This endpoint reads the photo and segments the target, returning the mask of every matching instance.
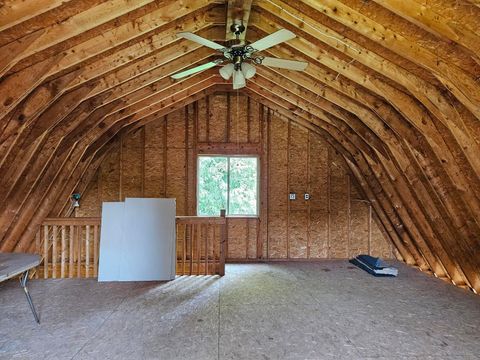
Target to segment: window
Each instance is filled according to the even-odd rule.
[[[256,216],[258,213],[258,158],[253,156],[199,156],[198,161],[198,180],[197,203],[197,212],[198,216],[218,216],[221,209],[226,209],[227,215],[232,216]]]

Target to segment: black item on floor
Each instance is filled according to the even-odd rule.
[[[396,277],[398,274],[398,269],[394,267],[389,266],[385,263],[379,258],[366,255],[359,255],[354,258],[349,260],[349,262],[375,276],[391,276]]]

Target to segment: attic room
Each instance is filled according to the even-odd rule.
[[[479,0],[56,0],[2,0],[0,4],[0,353],[0,359],[476,359],[480,350],[480,19]]]

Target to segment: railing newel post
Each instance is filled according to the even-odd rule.
[[[226,225],[227,227],[226,220],[226,212],[225,208],[220,210],[220,215],[224,220],[225,221],[221,224],[220,241],[220,254],[219,275],[224,277],[225,273],[225,269],[226,247]]]

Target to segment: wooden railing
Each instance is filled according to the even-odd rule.
[[[100,239],[100,218],[46,218],[42,224],[36,236],[36,252],[42,256],[43,260],[35,273],[36,277],[50,278],[97,277]],[[224,210],[220,217],[205,217],[183,216],[176,218],[176,244],[177,252],[176,271],[177,275],[224,275],[225,265],[226,222]]]
[[[177,245],[177,262],[176,271],[177,275],[200,275],[217,274],[223,276],[225,272],[226,223],[225,212],[222,210],[220,217],[203,217],[185,216],[177,217],[176,221]]]
[[[97,277],[98,268],[99,244],[100,232],[100,218],[49,218],[44,220],[36,236],[36,243],[37,253],[42,255],[43,261],[35,276],[47,278]]]

